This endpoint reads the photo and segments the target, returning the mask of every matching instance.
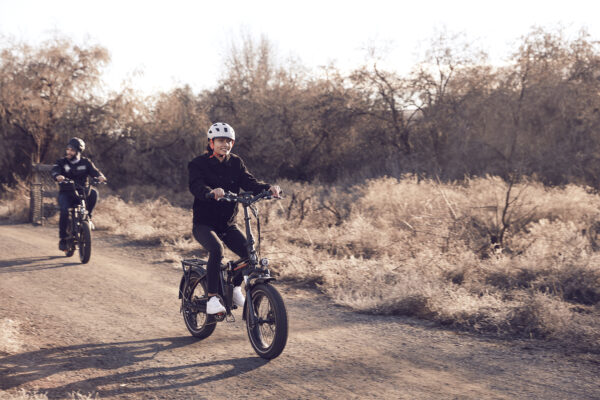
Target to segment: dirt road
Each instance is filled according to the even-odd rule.
[[[124,244],[106,235],[96,234],[91,263],[80,265],[77,256],[66,258],[57,250],[56,229],[26,225],[2,225],[0,229],[0,318],[20,321],[21,349],[11,354],[0,353],[0,389],[38,389],[52,398],[66,398],[70,392],[95,393],[102,399],[244,399],[249,398],[286,399],[438,399],[442,398],[479,399],[483,398],[506,399],[540,398],[549,399],[600,399],[600,362],[591,355],[570,355],[545,343],[534,341],[504,341],[447,331],[410,318],[361,315],[334,305],[314,290],[281,284],[277,285],[286,301],[290,322],[290,334],[286,348],[281,356],[269,362],[258,358],[249,344],[239,309],[234,323],[221,323],[210,338],[199,342],[188,334],[179,311],[177,292],[180,274],[172,265],[162,262],[155,250]]]

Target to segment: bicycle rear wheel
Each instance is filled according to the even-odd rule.
[[[248,335],[252,346],[257,354],[261,357],[267,359],[271,359],[280,355],[286,345],[288,334],[288,325],[287,312],[282,298],[277,289],[268,284],[258,284],[252,288],[251,295],[254,312],[254,319],[250,312],[250,307],[246,307],[246,322]]]
[[[79,241],[79,251],[80,259],[81,263],[85,264],[89,262],[91,255],[91,229],[90,225],[88,221],[83,221],[80,227],[79,238],[78,243]]]
[[[189,332],[195,337],[202,339],[209,337],[214,331],[216,327],[216,322],[213,315],[206,315],[206,303],[208,299],[207,293],[206,276],[200,276],[197,272],[192,272],[187,286],[184,290],[182,298],[182,308],[184,321]]]

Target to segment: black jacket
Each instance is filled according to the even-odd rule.
[[[80,160],[76,163],[72,163],[65,157],[56,161],[51,171],[52,178],[56,179],[56,176],[61,175],[76,182],[76,183],[85,187],[88,187],[88,176],[97,177],[103,176],[102,174],[88,158],[80,157]],[[63,185],[59,185],[61,192],[69,191],[73,191],[73,185]]]
[[[195,197],[193,207],[193,224],[209,225],[218,231],[224,230],[229,226],[234,224],[238,208],[236,203],[206,199],[205,195],[213,189],[219,188],[239,194],[240,189],[257,193],[269,189],[270,185],[258,181],[250,174],[241,158],[231,153],[223,162],[207,154],[195,158],[188,164],[189,178],[189,189]]]

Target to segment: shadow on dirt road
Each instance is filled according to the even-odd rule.
[[[34,271],[48,269],[60,268],[79,265],[80,263],[76,262],[77,258],[67,258],[64,256],[45,256],[39,257],[24,257],[5,260],[0,260],[0,273],[8,273],[21,272]],[[63,262],[59,262],[58,260],[63,260]]]
[[[265,365],[268,361],[255,357],[234,358],[188,364],[184,362],[178,365],[162,366],[148,366],[159,353],[194,344],[197,340],[191,337],[172,337],[147,340],[118,342],[103,344],[90,344],[44,349],[0,358],[0,373],[3,377],[0,388],[5,390],[21,386],[30,382],[43,380],[54,375],[75,374],[91,369],[101,371],[102,375],[97,377],[72,381],[67,384],[50,388],[45,390],[49,398],[60,397],[66,393],[84,390],[88,388],[104,398],[131,393],[153,392],[159,390],[183,388],[218,381],[243,374]],[[114,373],[105,373],[111,370],[120,370]],[[139,368],[139,363],[143,363],[144,367]]]

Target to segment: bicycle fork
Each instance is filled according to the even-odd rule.
[[[255,313],[252,296],[251,291],[252,293],[251,287],[250,289],[248,275],[244,275],[244,279],[245,287],[249,289],[246,293],[246,300],[245,304],[248,309],[248,312],[250,320],[248,322],[249,326],[253,329],[256,325],[258,323],[258,319]],[[243,319],[246,319],[246,312],[243,312]]]

